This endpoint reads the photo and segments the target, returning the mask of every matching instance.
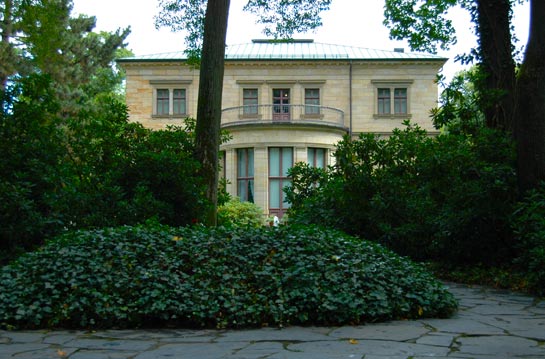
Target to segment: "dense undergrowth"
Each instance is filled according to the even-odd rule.
[[[508,226],[516,196],[513,146],[509,139],[498,132],[483,129],[474,135],[450,134],[433,137],[417,126],[407,123],[404,129],[397,129],[387,138],[371,134],[363,134],[357,139],[346,138],[338,144],[335,153],[335,166],[317,176],[317,180],[306,172],[313,172],[302,163],[291,169],[293,183],[287,194],[291,202],[290,221],[300,223],[320,223],[385,245],[399,253],[420,261],[436,261],[452,264],[501,263],[512,255],[513,240]],[[318,186],[309,186],[308,178],[314,179]]]
[[[447,317],[455,311],[457,304],[452,295],[424,268],[376,244],[349,236],[337,231],[308,227],[211,229],[199,226],[178,228],[155,225],[117,228],[69,233],[50,241],[40,250],[25,254],[8,266],[3,267],[0,276],[0,325],[5,328],[41,328],[45,327],[92,328],[159,326],[208,327],[224,328],[297,325],[339,325],[407,318],[432,317]]]
[[[99,97],[92,106],[66,118],[58,114],[59,104],[47,76],[31,76],[8,87],[6,93],[0,93],[0,101],[5,105],[0,110],[0,151],[3,155],[0,161],[0,263],[5,264],[21,253],[39,247],[47,239],[68,230],[92,229],[140,224],[151,218],[172,226],[188,225],[199,220],[209,204],[204,197],[203,180],[197,175],[200,164],[193,157],[195,120],[187,119],[183,126],[174,126],[161,130],[151,130],[128,120],[128,107],[111,97]],[[219,199],[225,195],[220,190]],[[229,138],[223,132],[222,139]]]
[[[419,127],[407,122],[403,129],[396,129],[389,138],[364,133],[357,139],[346,138],[338,144],[335,153],[335,165],[323,170],[300,163],[291,169],[292,185],[286,192],[291,203],[290,218],[291,223],[325,225],[385,245],[399,254],[409,256],[414,260],[433,263],[443,278],[468,280],[526,290],[537,295],[545,295],[545,185],[523,196],[517,192],[514,148],[512,139],[503,132],[476,126],[468,133],[452,127],[449,132],[433,137]]]

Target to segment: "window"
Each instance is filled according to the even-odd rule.
[[[173,92],[173,114],[176,115],[184,115],[187,113],[186,108],[186,90],[184,89],[174,89]]]
[[[281,218],[289,207],[289,203],[286,202],[286,196],[283,190],[284,187],[291,185],[291,181],[288,176],[288,169],[293,166],[293,148],[281,147],[277,147],[275,148],[269,148],[269,212]]]
[[[387,115],[391,114],[398,115],[405,115],[408,113],[407,108],[408,98],[407,93],[407,88],[403,87],[396,87],[392,88],[377,88],[377,113],[380,115]],[[391,96],[393,93],[393,102]]]
[[[157,89],[156,110],[156,114],[159,115],[168,115],[169,113],[169,90],[167,89]]]
[[[273,120],[278,121],[286,120],[290,120],[290,89],[273,89]]]
[[[312,115],[319,114],[320,112],[320,89],[316,88],[308,88],[310,89],[305,89],[305,115]]]
[[[395,88],[394,91],[394,114],[407,114],[407,89],[405,88]]]
[[[165,88],[158,88],[155,95],[156,99],[155,108],[154,114],[158,116],[183,116],[187,114],[187,104],[186,89],[176,88],[169,89]]]
[[[388,88],[379,88],[378,91],[378,114],[389,114],[391,113],[390,98],[390,89]]]
[[[375,117],[410,117],[409,94],[409,89],[412,82],[411,80],[388,81],[376,80],[372,81],[375,86],[376,92],[376,108]]]
[[[188,87],[192,82],[192,80],[176,79],[177,80],[163,79],[155,79],[149,81],[150,84],[153,90],[152,94],[152,117],[159,117],[163,118],[172,117],[185,117],[189,116],[188,101]]]
[[[254,202],[254,153],[252,148],[246,148],[242,149],[237,149],[237,194],[241,201]]]
[[[254,115],[258,114],[258,89],[254,88],[250,89],[243,89],[243,114],[246,115]]]
[[[226,178],[226,151],[221,151],[219,152],[219,156],[220,170],[219,168],[220,174],[220,179],[225,180]]]
[[[311,167],[324,169],[326,166],[326,149],[322,148],[308,148],[307,151],[307,155],[308,163]]]

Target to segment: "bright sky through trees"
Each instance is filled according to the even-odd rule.
[[[97,16],[97,30],[113,31],[117,28],[131,26],[132,32],[128,37],[129,47],[136,55],[152,54],[183,50],[184,34],[173,33],[167,28],[155,29],[154,17],[158,12],[158,0],[143,0],[136,2],[132,0],[74,0],[74,12]],[[388,31],[382,24],[384,0],[334,0],[329,11],[323,14],[324,26],[314,33],[300,34],[299,38],[311,38],[318,42],[339,44],[387,50],[403,46],[407,52],[408,48],[405,42],[389,40]],[[255,17],[241,10],[247,0],[231,0],[230,14],[227,37],[227,44],[247,43],[256,38],[263,38],[262,27],[255,24]],[[449,78],[457,71],[461,69],[460,65],[454,63],[454,56],[469,51],[475,44],[475,37],[472,33],[470,18],[466,11],[456,8],[451,14],[458,35],[458,44],[448,52],[438,53],[450,59],[444,69],[445,75]],[[520,40],[518,48],[527,41],[529,10],[528,2],[515,7],[515,34]]]

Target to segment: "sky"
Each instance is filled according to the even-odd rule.
[[[184,33],[172,33],[169,28],[155,29],[154,16],[159,13],[158,0],[73,0],[74,6],[73,15],[82,14],[97,16],[97,26],[95,31],[114,31],[119,28],[131,27],[131,33],[128,38],[128,48],[136,55],[147,55],[184,50]],[[383,14],[384,0],[334,0],[329,11],[322,13],[323,26],[314,32],[295,35],[294,38],[314,39],[315,42],[363,47],[372,49],[389,50],[401,47],[409,51],[406,42],[389,40],[388,30],[382,23],[384,18]],[[453,59],[458,54],[467,53],[476,43],[468,13],[461,9],[452,9],[449,15],[455,26],[458,43],[448,51],[439,51],[439,55],[449,58],[443,69],[444,75],[449,79],[463,67]],[[256,19],[254,15],[241,11],[247,0],[231,0],[227,39],[227,44],[238,44],[251,42],[252,39],[265,38],[261,26],[255,23]],[[528,40],[529,6],[526,1],[523,5],[516,5],[514,13],[515,36],[520,39],[517,47],[521,46]]]

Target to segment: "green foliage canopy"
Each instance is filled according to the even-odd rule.
[[[73,117],[63,119],[59,114],[60,105],[49,76],[31,75],[7,87],[8,91],[2,94],[4,106],[0,114],[0,150],[4,155],[0,163],[0,222],[4,224],[0,229],[0,262],[6,261],[22,250],[29,250],[56,234],[69,229],[96,228],[126,224],[137,224],[152,218],[167,224],[176,225],[189,224],[199,217],[205,206],[202,182],[197,175],[199,163],[193,159],[194,141],[194,121],[188,121],[186,127],[174,127],[159,131],[153,131],[135,123],[128,123],[127,108],[114,97],[102,95],[95,98],[93,104]]]
[[[0,94],[3,107],[0,113],[0,151],[3,155],[0,161],[0,230],[0,263],[3,251],[13,252],[18,248],[28,248],[37,243],[41,242],[42,238],[54,234],[59,225],[52,213],[46,198],[47,194],[54,193],[58,184],[65,151],[61,144],[65,142],[56,113],[60,108],[53,90],[47,77],[31,76],[18,83],[8,87],[6,92]]]
[[[539,187],[529,192],[525,198],[517,205],[513,215],[512,223],[515,234],[518,253],[516,263],[527,273],[528,287],[534,292],[541,296],[545,295],[545,183],[542,183]]]
[[[414,0],[385,0],[385,18],[384,23],[390,30],[390,36],[394,39],[400,40],[407,39],[410,47],[414,50],[436,53],[438,45],[441,50],[446,50],[452,45],[456,43],[455,30],[451,20],[446,17],[447,10],[460,3],[463,5],[471,3],[466,0],[428,0],[424,1]]]
[[[306,32],[322,26],[321,13],[329,9],[332,0],[297,0],[293,1],[281,0],[249,0],[243,10],[253,13],[257,16],[257,22],[265,26],[263,31],[266,36],[283,39],[290,38],[297,32]]]
[[[515,198],[514,146],[509,138],[496,131],[482,129],[471,134],[456,131],[433,138],[417,126],[408,125],[404,130],[398,129],[387,139],[371,134],[361,135],[358,140],[345,139],[339,143],[335,154],[336,164],[324,174],[316,173],[310,177],[318,182],[316,186],[310,184],[308,170],[297,165],[290,172],[293,184],[287,193],[292,205],[289,213],[291,222],[320,224],[334,227],[362,237],[382,243],[402,254],[418,260],[432,260],[451,264],[494,263],[511,258],[512,246],[508,221]]]
[[[113,68],[113,62],[118,50],[125,47],[124,42],[130,31],[129,27],[123,30],[119,29],[112,33],[93,33],[96,18],[83,15],[71,17],[72,0],[38,1],[7,0],[0,3],[0,33],[2,41],[0,47],[0,81],[3,89],[8,82],[35,73],[47,74],[51,77],[56,93],[60,100],[61,110],[65,115],[77,112],[99,93],[113,91],[121,81],[117,70]]]
[[[278,0],[248,0],[243,9],[248,12],[256,15],[257,22],[264,25],[264,35],[279,39],[291,38],[294,33],[312,30],[322,25],[320,14],[328,9],[333,0],[298,0],[294,1]],[[190,55],[200,55],[204,30],[204,22],[207,0],[190,0],[186,1],[170,0],[158,0],[160,11],[155,17],[156,27],[164,26],[169,27],[174,31],[182,31],[186,33],[185,41],[187,50]]]

